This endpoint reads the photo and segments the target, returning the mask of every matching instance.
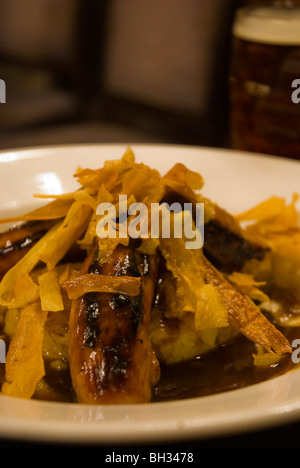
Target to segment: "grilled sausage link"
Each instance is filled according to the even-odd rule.
[[[240,271],[244,266],[247,261],[253,258],[258,260],[262,260],[266,253],[266,249],[260,246],[254,244],[233,232],[230,231],[216,220],[212,220],[205,224],[204,229],[205,234],[204,239],[204,251],[205,255],[215,267],[228,273],[235,271]]]
[[[70,325],[70,346],[69,351],[70,369],[73,386],[79,403],[110,404],[137,403],[147,402],[151,400],[151,387],[159,379],[159,365],[148,337],[148,327],[157,274],[156,262],[154,257],[140,256],[133,250],[120,246],[115,251],[108,262],[100,267],[96,262],[89,267],[89,272],[95,274],[137,276],[141,277],[141,290],[139,296],[131,297],[120,294],[104,293],[88,293],[73,302],[71,310]]]

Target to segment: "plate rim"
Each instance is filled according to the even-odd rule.
[[[181,149],[185,151],[191,150],[230,154],[232,156],[242,156],[259,159],[270,159],[300,165],[300,160],[289,157],[284,157],[274,154],[254,152],[226,147],[217,147],[205,145],[201,146],[194,144],[186,144],[162,142],[162,143],[151,142],[147,143],[125,141],[123,142],[110,142],[100,143],[94,142],[55,144],[50,144],[25,146],[4,148],[0,148],[0,155],[7,153],[24,153],[46,151],[50,150],[96,148],[112,148],[112,147],[125,149],[128,147],[140,149],[147,148],[172,149]],[[8,161],[1,161],[0,157],[0,163]]]
[[[81,445],[103,445],[109,443],[119,444],[152,443],[170,443],[206,440],[206,439],[232,436],[277,427],[298,421],[300,417],[300,399],[296,398],[287,405],[283,402],[276,406],[269,405],[262,408],[249,408],[224,414],[220,421],[219,417],[215,414],[213,418],[207,418],[201,421],[201,418],[190,420],[191,425],[187,426],[183,420],[174,418],[167,423],[155,422],[147,422],[146,427],[144,421],[129,421],[121,422],[116,420],[112,422],[105,421],[105,431],[100,430],[99,421],[95,420],[80,422],[42,419],[33,421],[33,425],[28,433],[28,419],[14,417],[9,419],[0,415],[0,437],[11,440],[57,443],[77,443]],[[239,389],[230,390],[219,394],[168,402],[154,402],[147,406],[162,408],[170,407],[175,410],[187,404],[197,407],[197,403],[215,403],[219,400],[226,399],[231,400],[237,393],[240,395],[254,391],[273,381],[274,385],[285,378],[287,374],[278,377],[272,378],[265,382],[255,384]],[[32,406],[42,406],[51,413],[51,407],[56,406],[72,407],[90,413],[90,410],[104,408],[102,406],[71,403],[60,403],[48,401],[26,400],[26,404]],[[112,409],[116,411],[120,409],[136,410],[145,404],[137,405],[105,405],[105,408]],[[4,399],[11,404],[17,400],[20,405],[25,402],[20,398],[0,395],[0,400]],[[300,374],[300,369],[289,372]],[[121,424],[125,425],[124,430],[120,431]]]
[[[152,429],[148,426],[142,433],[140,426],[135,426],[129,433],[125,430],[117,435],[116,442],[129,443],[134,433],[138,442],[145,442],[145,434],[150,438],[150,442],[163,441],[189,440],[193,437],[199,439],[224,435],[230,435],[240,432],[247,432],[261,428],[267,428],[275,425],[279,425],[299,419],[300,413],[300,399],[290,403],[288,410],[283,403],[276,407],[265,407],[264,421],[257,417],[256,411],[252,410],[252,413],[246,411],[232,414],[232,419],[225,421],[218,427],[211,424],[204,429],[203,423],[187,428],[183,424],[177,428],[173,425],[166,434],[158,427]],[[247,157],[253,159],[259,158],[271,161],[276,160],[286,164],[299,165],[300,161],[288,158],[283,158],[279,156],[241,151],[228,148],[218,148],[202,146],[162,143],[141,143],[120,142],[116,143],[82,143],[36,146],[0,149],[0,165],[10,161],[1,159],[1,155],[12,153],[22,153],[22,159],[31,159],[44,156],[50,151],[75,149],[80,151],[86,148],[102,149],[109,148],[124,149],[128,146],[139,151],[145,148],[175,150],[208,152],[216,154],[226,154],[233,156]],[[112,425],[112,434],[99,434],[94,425],[89,426],[89,440],[82,438],[81,425],[72,428],[70,421],[65,423],[57,435],[57,422],[48,420],[36,421],[37,426],[28,433],[28,421],[16,418],[10,419],[10,425],[3,424],[9,420],[0,415],[0,436],[15,439],[33,440],[33,435],[38,440],[43,441],[58,442],[58,434],[61,441],[65,442],[90,443],[106,443],[112,440],[111,436],[117,428]],[[233,397],[238,393],[246,393],[266,384],[266,381],[246,387],[209,396],[200,397],[174,402],[153,402],[150,407],[180,406],[190,401],[196,404],[200,400],[205,402],[218,399],[223,397],[228,398]],[[45,405],[51,412],[51,407],[57,403],[51,402],[31,401],[34,405],[39,404]],[[284,378],[290,373],[268,380],[268,382]],[[70,405],[78,407],[78,404],[58,403],[62,406]],[[249,417],[247,423],[240,418],[244,415]],[[10,399],[14,398],[0,395],[0,399]],[[300,369],[291,372],[300,374]],[[66,426],[70,432],[65,432]],[[141,405],[131,405],[135,407]]]

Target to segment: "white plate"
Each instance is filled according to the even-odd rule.
[[[98,406],[32,401],[0,396],[0,437],[39,441],[89,443],[108,443],[165,442],[212,437],[268,427],[297,420],[300,416],[300,371],[295,370],[277,378],[239,390],[234,390],[221,394],[175,402],[154,403],[142,405]],[[182,162],[192,169],[201,172],[206,182],[203,193],[231,212],[241,211],[274,194],[290,198],[293,193],[299,190],[300,164],[295,161],[236,152],[202,148],[172,146],[132,145],[138,162],[142,161],[164,172],[177,162]],[[78,186],[72,175],[78,166],[94,168],[101,167],[104,160],[120,158],[126,149],[125,145],[95,145],[52,147],[0,152],[1,216],[11,216],[38,205],[42,201],[31,198],[33,193],[61,193],[73,190]]]

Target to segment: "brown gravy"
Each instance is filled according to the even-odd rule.
[[[296,367],[292,360],[290,355],[282,359],[278,364],[267,367],[257,367],[252,364],[252,353],[254,353],[254,344],[242,336],[233,343],[222,347],[207,355],[189,362],[161,368],[161,380],[153,390],[153,402],[164,401],[179,400],[215,394],[245,387],[279,376]]]
[[[174,401],[205,396],[242,388],[277,377],[297,367],[293,362],[290,355],[286,356],[277,364],[266,367],[255,367],[252,362],[252,355],[255,351],[255,345],[245,337],[241,336],[232,343],[224,346],[206,355],[190,361],[170,366],[161,365],[161,379],[153,389],[152,402]],[[52,388],[50,393],[40,391],[33,397],[37,399],[71,402],[75,401],[69,372],[65,371],[59,375],[47,371],[47,381]],[[300,335],[300,329],[294,329],[289,332],[291,340]]]

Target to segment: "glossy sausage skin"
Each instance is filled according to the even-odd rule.
[[[159,379],[159,365],[148,337],[148,328],[157,272],[156,261],[154,257],[139,256],[134,250],[120,246],[115,251],[108,262],[100,267],[96,262],[90,266],[89,272],[107,275],[141,276],[141,293],[135,297],[131,297],[119,294],[103,293],[89,293],[74,301],[71,308],[70,327],[70,349],[69,355],[71,376],[78,403],[99,404],[143,403],[151,400],[151,387]]]
[[[222,271],[229,273],[236,271],[240,271],[248,260],[253,259],[261,260],[264,258],[266,251],[262,246],[255,245],[237,234],[229,231],[226,227],[222,226],[217,220],[212,220],[204,225],[204,246],[203,250],[205,255],[215,267]]]

